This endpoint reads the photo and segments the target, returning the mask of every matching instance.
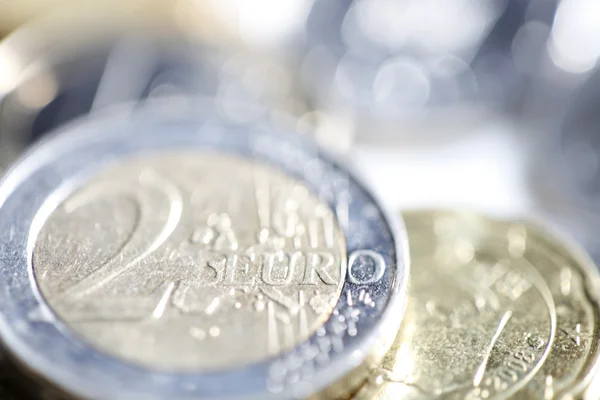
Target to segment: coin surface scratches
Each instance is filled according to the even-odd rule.
[[[600,290],[598,272],[592,261],[575,246],[569,244],[569,239],[550,236],[541,229],[530,224],[509,224],[504,230],[505,237],[512,243],[522,243],[524,248],[523,257],[531,259],[538,268],[551,289],[556,308],[557,320],[556,335],[548,358],[538,373],[515,397],[519,399],[537,398],[547,400],[556,398],[563,399],[580,396],[598,369],[600,361],[598,351],[600,335],[600,303],[598,297]]]
[[[400,398],[539,399],[571,398],[580,394],[598,368],[598,335],[599,329],[598,274],[588,258],[566,242],[549,235],[531,223],[492,220],[475,214],[432,211],[414,211],[405,214],[413,261],[412,279],[407,314],[393,348],[359,393],[358,398],[373,396],[379,400]]]
[[[73,123],[35,148],[0,181],[0,309],[0,338],[11,360],[30,377],[42,380],[58,392],[79,398],[108,399],[224,399],[255,400],[305,398],[318,399],[339,398],[353,394],[382,359],[398,331],[406,305],[409,268],[407,237],[401,221],[389,216],[370,192],[347,167],[300,135],[282,132],[266,122],[250,125],[225,118],[207,108],[192,115],[153,103],[126,114],[106,112]]]
[[[93,178],[63,202],[52,214],[39,235],[34,253],[34,272],[42,293],[59,316],[78,333],[107,352],[154,368],[200,370],[238,366],[279,354],[305,340],[327,320],[338,300],[346,272],[345,242],[332,211],[301,183],[268,166],[238,157],[216,154],[173,153],[157,155],[122,162]]]

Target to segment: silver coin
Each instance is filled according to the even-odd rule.
[[[284,135],[213,117],[201,118],[168,117],[151,111],[139,111],[125,118],[109,115],[73,124],[38,146],[7,174],[0,188],[0,275],[5,277],[0,285],[0,335],[12,358],[67,393],[86,398],[118,399],[213,398],[267,399],[341,395],[353,389],[394,338],[405,308],[408,271],[405,231],[380,206],[371,193],[345,167],[297,135]]]

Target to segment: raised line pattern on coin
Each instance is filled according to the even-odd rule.
[[[506,398],[518,392],[540,371],[548,355],[556,333],[556,311],[551,291],[534,261],[526,257],[516,243],[507,239],[499,240],[481,229],[481,220],[454,213],[416,211],[405,214],[413,266],[407,311],[397,339],[381,366],[373,372],[370,380],[357,394],[356,399],[375,398],[379,400],[436,398],[443,399],[479,399]]]
[[[120,357],[158,369],[203,370],[220,369],[257,361],[290,349],[310,336],[327,320],[339,298],[346,271],[345,243],[332,211],[299,182],[266,165],[239,157],[217,154],[182,153],[148,155],[141,159],[123,161],[90,179],[54,211],[40,232],[34,252],[34,273],[42,293],[59,317],[86,339],[103,350]]]
[[[549,234],[545,228],[529,223],[495,221],[489,228],[502,235],[499,240],[508,240],[513,247],[522,249],[523,257],[530,259],[544,277],[552,293],[556,309],[557,319],[557,329],[550,353],[540,370],[526,386],[513,397],[517,399],[568,399],[579,398],[597,373],[600,366],[599,346],[600,342],[600,277],[597,269],[592,260],[574,243],[568,238]],[[589,399],[600,398],[600,394],[596,392],[592,395]]]

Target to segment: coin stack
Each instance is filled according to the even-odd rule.
[[[251,43],[239,28],[249,9],[230,1],[238,26],[213,2],[128,1],[99,3],[91,0],[79,3],[65,1],[24,8],[27,22],[13,18],[0,32],[13,30],[0,43],[0,117],[0,165],[7,168],[0,183],[0,400],[133,399],[164,400],[387,399],[600,399],[600,272],[585,248],[549,222],[526,216],[499,217],[461,208],[427,207],[391,211],[352,160],[353,149],[339,154],[356,134],[363,141],[368,126],[406,136],[407,102],[418,104],[419,119],[430,120],[440,105],[509,110],[512,100],[527,101],[525,83],[550,86],[542,79],[533,83],[521,69],[524,37],[556,11],[555,3],[541,14],[539,1],[528,2],[527,13],[518,1],[466,3],[452,15],[462,15],[478,35],[467,40],[469,51],[453,42],[440,49],[421,43],[448,33],[415,29],[401,42],[390,23],[427,14],[421,5],[369,0],[336,3],[317,0],[305,8],[306,25],[313,28],[303,44],[297,34],[268,49]],[[544,63],[537,47],[528,67]],[[464,82],[466,76],[475,76],[481,92]],[[490,89],[494,80],[501,80],[503,95]],[[490,71],[490,57],[506,61]],[[407,78],[414,92],[397,87]],[[519,20],[523,29],[504,29]]]

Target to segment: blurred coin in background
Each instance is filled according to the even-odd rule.
[[[600,186],[600,118],[598,112],[600,105],[600,70],[595,70],[574,92],[565,106],[555,111],[555,115],[549,117],[539,125],[547,129],[537,132],[537,137],[531,143],[533,157],[530,164],[530,189],[542,214],[551,221],[565,228],[582,243],[586,246],[595,257],[600,255]]]
[[[571,99],[594,73],[595,67],[600,56],[600,9],[597,2],[584,0],[561,0],[558,4],[552,23],[544,28],[547,32],[547,39],[542,47],[539,61],[532,75],[523,109],[523,117],[535,121],[542,131],[555,129],[556,117],[562,117],[565,109],[570,107]]]
[[[404,214],[409,236],[413,267],[407,312],[397,340],[380,368],[374,371],[370,382],[361,389],[358,398],[396,399],[407,398],[481,399],[486,398],[537,399],[572,398],[582,393],[599,368],[598,339],[600,332],[600,277],[592,261],[578,249],[528,223],[493,220],[475,214],[437,211],[409,211]]]
[[[220,112],[235,120],[246,121],[261,119],[274,108],[293,115],[304,115],[302,104],[289,96],[293,83],[287,71],[275,57],[268,57],[241,47],[225,28],[214,22],[206,9],[189,1],[157,2],[147,8],[146,2],[132,0],[118,3],[88,1],[57,8],[17,30],[0,44],[0,70],[5,71],[0,80],[0,158],[7,165],[26,147],[46,132],[76,117],[108,107],[126,108],[149,98],[171,98],[175,108],[189,97],[204,96],[216,99]],[[209,28],[198,29],[206,21]]]
[[[515,111],[522,100],[531,75],[536,73],[539,56],[545,45],[555,6],[555,1],[498,0],[446,2],[433,0],[413,1],[363,0],[338,2],[315,0],[306,23],[306,44],[299,70],[299,77],[313,106],[346,116],[354,121],[359,135],[367,140],[387,135],[391,137],[407,134],[419,135],[425,127],[437,124],[444,131],[449,131],[448,122],[482,119],[486,111]]]
[[[12,277],[5,281],[0,334],[10,356],[29,373],[69,393],[84,398],[234,398],[268,399],[319,396],[336,398],[350,393],[384,354],[399,326],[405,306],[408,271],[405,234],[352,174],[299,135],[286,135],[221,118],[209,108],[185,118],[147,108],[128,114],[110,112],[78,121],[36,148],[6,175],[1,191],[0,232],[7,232],[0,250],[0,273]],[[33,275],[28,272],[27,259],[32,256]],[[30,252],[25,249],[30,241],[36,242]]]
[[[597,111],[600,106],[600,71],[597,66],[600,55],[600,15],[597,3],[583,0],[561,0],[551,28],[551,32],[536,79],[527,100],[524,115],[535,134],[530,142],[532,158],[530,165],[529,186],[536,203],[544,217],[566,229],[589,249],[594,258],[600,257],[600,229],[600,205],[598,197],[599,179],[600,134]]]

